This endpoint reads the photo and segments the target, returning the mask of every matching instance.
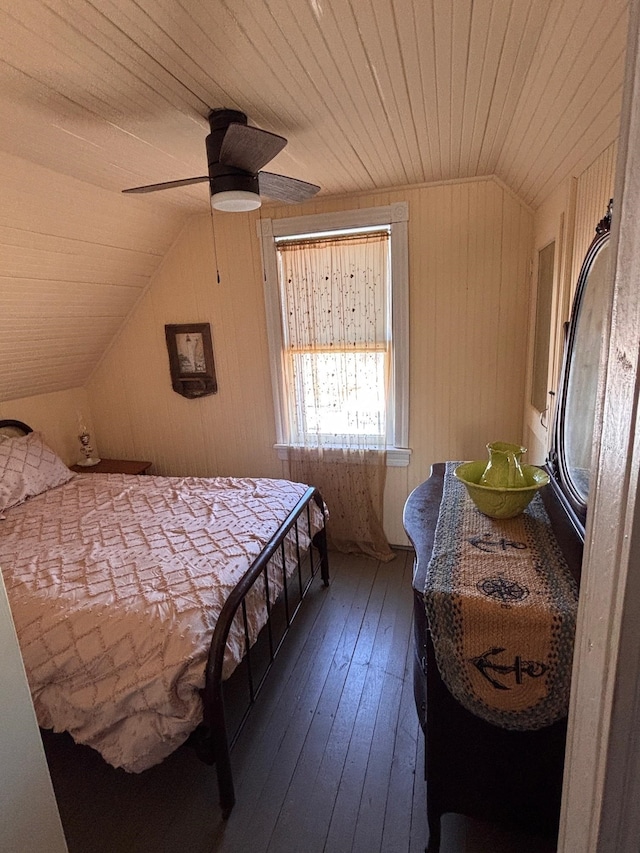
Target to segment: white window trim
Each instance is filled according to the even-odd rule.
[[[259,219],[257,225],[262,253],[266,316],[273,392],[277,442],[275,446],[280,459],[287,460],[289,446],[286,442],[286,423],[282,366],[282,331],[278,273],[275,238],[342,229],[390,225],[392,268],[392,307],[394,436],[393,446],[387,447],[387,466],[401,467],[409,464],[411,452],[408,445],[409,401],[409,314],[408,257],[408,202],[397,202],[390,205],[363,209],[276,219]]]

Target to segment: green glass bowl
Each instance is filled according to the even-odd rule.
[[[539,467],[531,465],[523,465],[522,468],[525,478],[526,485],[518,488],[496,487],[481,485],[479,481],[487,465],[486,461],[463,462],[454,469],[454,475],[464,484],[471,498],[479,510],[484,514],[493,518],[505,519],[515,517],[524,511],[538,490],[549,483],[549,475]]]

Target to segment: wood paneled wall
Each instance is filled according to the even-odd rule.
[[[283,476],[285,472],[273,449],[275,430],[266,333],[262,267],[256,225],[258,213],[194,216],[166,257],[152,284],[90,380],[88,391],[100,455],[152,459],[156,474]],[[489,178],[314,201],[300,207],[269,207],[268,216],[275,217],[370,206],[404,200],[409,202],[410,320],[410,445],[413,451],[410,467],[388,469],[385,526],[392,543],[406,543],[401,521],[403,505],[409,491],[428,476],[432,462],[445,459],[483,458],[488,440],[519,440],[522,433],[522,391],[525,377],[526,333],[533,214],[497,180]],[[211,322],[219,391],[215,396],[187,401],[171,389],[164,333],[165,323]]]
[[[84,386],[106,348],[144,290],[185,219],[182,210],[169,208],[162,198],[156,207],[79,181],[11,155],[0,152],[0,182],[3,188],[0,200],[0,400],[22,399],[26,392],[35,395]]]
[[[551,360],[549,374],[549,390],[557,387],[564,344],[563,324],[569,319],[572,301],[584,256],[595,234],[595,226],[605,214],[609,200],[613,196],[617,150],[616,141],[601,153],[577,178],[568,180],[555,191],[535,213],[534,246],[536,251],[552,240],[556,240],[556,269],[554,279],[554,307],[551,334]],[[525,431],[522,439],[529,449],[528,460],[534,464],[543,464],[550,446],[553,423],[553,405],[550,399],[550,408],[545,419],[546,429],[540,424],[540,415],[530,404],[530,374],[532,362],[531,350],[535,319],[535,278],[532,284],[532,301],[529,322],[530,346],[529,350],[527,391],[524,403],[525,411]]]
[[[210,204],[207,183],[148,195],[121,195],[122,188],[203,174],[209,108],[225,106],[245,111],[251,124],[286,137],[289,143],[268,168],[318,184],[326,196],[495,174],[535,210],[567,175],[579,174],[617,135],[627,28],[627,0],[457,0],[375,0],[327,3],[289,0],[224,3],[112,0],[108,3],[32,0],[0,3],[0,30],[4,36],[0,79],[0,401],[84,386],[190,215],[207,214]]]
[[[141,302],[93,376],[88,387],[101,455],[153,460],[155,473],[195,475],[279,476],[281,467],[271,447],[274,443],[272,401],[269,374],[260,256],[255,229],[255,217],[248,214],[215,217],[215,235],[210,215],[193,217],[170,251]],[[210,322],[219,393],[202,399],[187,399],[172,391],[164,324]]]
[[[595,236],[595,226],[605,214],[609,200],[613,198],[617,152],[617,142],[607,147],[578,178],[576,190],[576,211],[574,249],[572,271],[572,296],[576,286],[581,266],[589,245]]]
[[[46,442],[62,459],[68,465],[75,464],[81,457],[81,448],[78,438],[78,417],[82,417],[92,433],[93,427],[87,393],[84,388],[76,388],[65,391],[55,392],[0,402],[0,418],[11,418],[21,420],[44,435]]]

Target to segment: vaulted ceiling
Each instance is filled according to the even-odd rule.
[[[246,112],[251,124],[287,137],[288,145],[267,168],[321,185],[326,195],[495,173],[534,209],[567,175],[579,173],[618,133],[627,20],[623,0],[333,0],[0,0],[0,400],[82,384],[126,317],[189,213],[209,210],[207,184],[133,197],[120,194],[125,187],[206,174],[205,136],[209,109],[225,106]],[[16,365],[22,363],[30,378],[29,388]]]

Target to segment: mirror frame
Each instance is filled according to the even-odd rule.
[[[551,476],[551,485],[565,508],[582,541],[584,541],[587,509],[587,502],[583,499],[572,478],[566,456],[566,447],[565,436],[567,427],[566,412],[570,367],[574,350],[580,312],[589,275],[599,253],[608,242],[610,237],[612,203],[611,199],[606,214],[596,227],[596,233],[587,251],[580,270],[569,322],[565,324],[565,342],[562,367],[557,397],[551,447],[546,466]]]

